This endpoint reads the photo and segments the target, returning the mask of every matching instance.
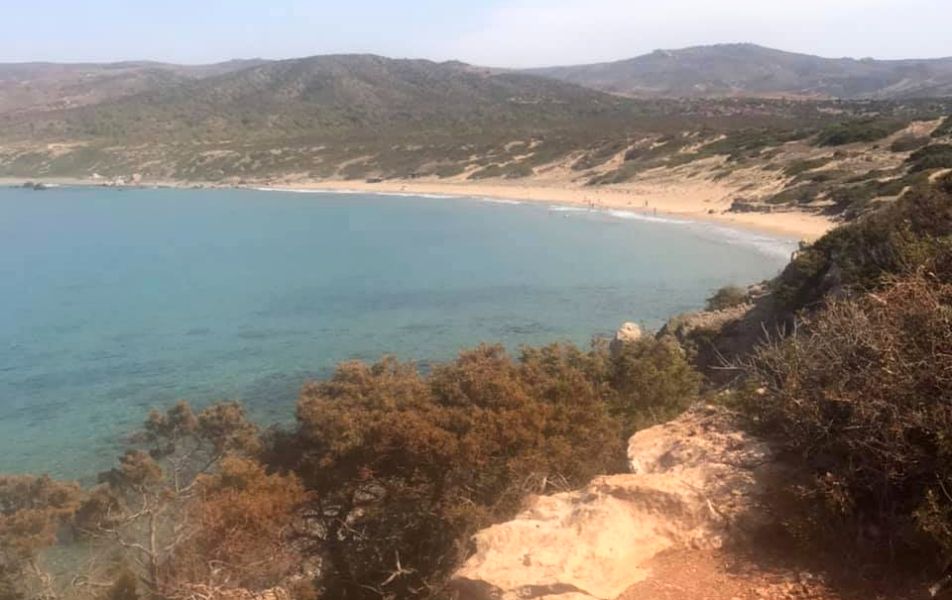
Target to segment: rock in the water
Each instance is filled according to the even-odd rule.
[[[462,600],[513,600],[525,598],[559,600],[614,600],[631,586],[650,576],[645,564],[662,551],[678,547],[719,547],[738,530],[742,516],[756,518],[759,493],[772,463],[768,445],[737,430],[724,410],[709,408],[695,410],[673,422],[636,433],[630,440],[629,457],[633,473],[598,478],[583,490],[532,499],[531,506],[512,521],[485,529],[475,536],[476,552],[454,576],[453,583]]]

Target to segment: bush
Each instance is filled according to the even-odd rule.
[[[733,285],[729,285],[721,288],[706,300],[706,309],[709,311],[717,311],[735,307],[746,303],[748,299],[747,291],[741,287]]]
[[[271,464],[296,471],[315,496],[311,512],[316,524],[312,541],[321,556],[323,594],[332,598],[439,597],[442,583],[468,553],[470,536],[478,529],[510,517],[520,509],[526,495],[571,489],[586,483],[595,475],[624,469],[624,443],[631,430],[672,416],[696,399],[699,379],[676,348],[648,339],[611,351],[600,345],[587,352],[561,345],[525,349],[517,360],[497,346],[481,346],[423,375],[412,365],[387,358],[375,364],[345,363],[329,380],[310,384],[303,390],[297,409],[297,430],[274,436],[271,448]]]
[[[927,186],[921,185],[891,204],[832,231],[812,245],[802,250],[772,285],[782,308],[792,312],[817,305],[829,292],[853,289],[860,291],[874,289],[882,282],[884,276],[914,272],[924,267],[944,277],[952,273],[952,185]]]
[[[907,161],[911,172],[919,172],[934,169],[952,168],[952,145],[948,144],[936,144],[921,149],[913,153]]]
[[[891,152],[900,153],[914,151],[928,144],[930,140],[928,137],[919,137],[912,135],[907,135],[897,138],[890,146]]]
[[[90,490],[38,477],[0,477],[0,599],[55,597],[91,581],[103,582],[98,597],[121,600],[251,594],[285,586],[296,600],[322,597],[347,599],[443,597],[445,579],[468,553],[471,534],[522,509],[527,495],[575,489],[596,475],[625,469],[625,441],[634,429],[672,418],[697,399],[699,378],[677,347],[648,338],[616,347],[597,342],[589,352],[565,344],[526,349],[515,359],[500,346],[482,346],[422,373],[413,365],[388,358],[371,365],[356,362],[341,364],[331,379],[308,384],[301,394],[294,431],[274,430],[263,439],[237,403],[217,404],[197,413],[184,401],[163,412],[153,411],[116,467],[100,475],[100,484]],[[62,582],[46,575],[35,558],[68,531],[79,572],[63,572]]]
[[[82,492],[77,484],[56,481],[44,476],[0,476],[0,598],[5,600],[29,597],[47,597],[53,594],[52,578],[43,571],[38,559],[43,551],[56,543],[58,530],[71,522],[76,509],[82,500]]]
[[[876,142],[902,129],[907,123],[898,121],[874,118],[867,118],[845,122],[827,128],[820,132],[816,140],[816,145],[823,147],[830,147],[862,142]]]
[[[788,177],[795,177],[802,174],[824,166],[832,160],[832,157],[818,157],[820,158],[797,160],[784,168],[784,175]]]
[[[952,553],[952,430],[952,283],[937,281],[935,274],[920,273],[893,280],[878,292],[853,300],[835,301],[807,321],[797,334],[759,349],[746,365],[753,388],[760,388],[747,396],[746,407],[757,423],[803,459],[814,475],[811,484],[804,491],[804,497],[820,499],[830,528],[854,527],[865,532],[875,525],[888,539],[873,540],[876,546],[928,550],[938,547]]]
[[[933,132],[932,135],[933,138],[939,138],[947,136],[952,134],[952,116],[947,116],[942,122]]]
[[[679,345],[672,342],[660,342],[653,339],[644,339],[615,349],[609,361],[609,375],[608,382],[610,389],[609,401],[612,413],[621,420],[623,430],[627,436],[637,430],[670,420],[683,412],[698,396],[701,377],[684,357]]]

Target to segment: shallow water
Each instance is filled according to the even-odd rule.
[[[727,283],[747,284],[772,276],[785,264],[795,243],[708,225],[622,213],[594,212],[567,207],[431,197],[285,193],[241,190],[124,190],[61,188],[41,192],[0,188],[0,472],[42,471],[61,476],[85,476],[107,465],[120,450],[122,436],[141,421],[147,409],[184,398],[199,404],[218,399],[241,399],[261,421],[288,420],[298,388],[307,378],[326,375],[337,361],[355,358],[372,360],[387,352],[423,363],[451,358],[460,348],[491,340],[513,346],[565,340],[586,344],[593,334],[608,334],[626,319],[656,328],[670,315],[700,307],[711,291]]]

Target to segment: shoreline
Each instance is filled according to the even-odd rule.
[[[178,189],[241,189],[295,192],[324,192],[443,196],[449,198],[481,198],[577,207],[603,211],[621,211],[644,216],[716,224],[730,228],[801,241],[813,242],[837,225],[831,219],[810,213],[791,211],[764,213],[728,213],[733,191],[730,187],[710,181],[652,182],[621,186],[606,186],[593,189],[562,185],[553,185],[538,181],[513,182],[483,181],[479,182],[432,180],[390,180],[379,182],[332,180],[318,181],[308,179],[235,183],[149,180],[113,186],[101,181],[77,178],[35,178],[30,181],[52,185],[93,187],[138,188],[164,187]],[[27,179],[0,178],[0,186],[22,186]]]

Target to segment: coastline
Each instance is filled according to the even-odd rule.
[[[293,191],[329,191],[371,193],[439,195],[453,197],[484,198],[574,206],[603,210],[616,210],[655,216],[719,224],[727,227],[810,242],[814,241],[837,225],[830,218],[802,212],[746,213],[728,213],[731,201],[717,197],[730,197],[729,191],[721,196],[725,187],[712,183],[710,187],[692,182],[668,185],[641,185],[592,189],[550,186],[534,182],[524,184],[487,182],[472,183],[431,181],[398,181],[374,183],[359,181],[305,181],[248,187]]]
[[[114,187],[135,188],[159,187],[180,188],[229,188],[286,191],[311,191],[426,195],[466,198],[485,198],[581,207],[609,211],[615,210],[645,215],[711,223],[752,232],[810,242],[815,241],[836,225],[831,219],[815,214],[793,211],[765,213],[728,213],[736,189],[714,181],[674,180],[640,182],[628,185],[587,188],[535,180],[517,181],[490,180],[475,182],[463,180],[388,180],[378,181],[289,179],[232,183],[149,180]],[[51,185],[76,186],[104,186],[104,181],[76,178],[34,178],[35,182]],[[27,180],[20,178],[0,178],[0,186],[20,186]]]

